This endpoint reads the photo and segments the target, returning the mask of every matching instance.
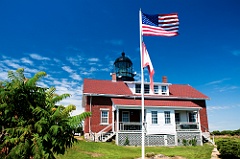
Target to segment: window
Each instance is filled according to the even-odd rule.
[[[130,121],[129,118],[129,112],[127,111],[123,111],[122,114],[122,122],[129,122]]]
[[[148,85],[144,85],[144,92],[145,94],[149,94],[150,88],[150,86]]]
[[[109,112],[108,110],[101,110],[101,124],[108,124],[108,120]]]
[[[162,95],[167,95],[167,86],[161,86]]]
[[[135,87],[135,93],[141,93],[141,84],[136,84]]]
[[[180,122],[180,114],[179,113],[175,113],[175,120],[176,124],[179,124]]]
[[[158,85],[154,85],[154,94],[158,94],[159,92],[159,90]]]
[[[158,116],[156,115],[158,115],[157,112],[158,111],[153,111],[151,112],[152,118],[152,124],[158,124]]]
[[[171,111],[164,111],[165,123],[166,124],[170,124],[171,123],[170,112]]]
[[[141,93],[141,84],[135,84],[135,93]],[[144,93],[149,94],[150,88],[150,86],[146,84],[145,86],[144,84]]]
[[[189,122],[196,122],[196,114],[193,112],[189,112]]]

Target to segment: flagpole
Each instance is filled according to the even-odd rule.
[[[145,157],[145,122],[144,115],[145,117],[144,108],[144,78],[143,65],[142,48],[142,43],[143,39],[142,34],[142,19],[141,8],[139,11],[139,24],[140,30],[139,28],[140,32],[140,49],[141,65],[141,110],[142,118],[141,116],[142,120],[142,159],[146,158]]]

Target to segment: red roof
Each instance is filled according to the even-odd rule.
[[[195,103],[191,101],[187,101],[173,100],[153,100],[145,99],[144,102],[144,106],[169,106],[184,107],[188,107],[201,108],[200,106]],[[123,106],[141,106],[141,99],[126,99],[116,98],[112,98],[112,102],[116,105]]]
[[[125,83],[121,81],[114,82],[107,80],[98,80],[88,79],[84,79],[83,93],[98,94],[116,95],[131,95],[132,93],[131,91]]]
[[[95,94],[114,95],[124,95],[129,96],[133,95],[133,94],[126,84],[122,81],[116,81],[116,82],[108,80],[98,80],[88,79],[84,79],[83,93],[86,94]],[[174,84],[169,86],[170,95],[169,96],[155,95],[157,94],[152,95],[148,95],[145,97],[151,97],[151,96],[155,97],[174,98],[172,97],[179,98],[189,98],[204,99],[208,99],[208,97],[200,92],[189,85],[184,85]]]
[[[180,97],[195,98],[199,98],[208,99],[208,96],[205,95],[200,92],[191,86],[189,85],[187,85],[174,84],[169,86],[170,94],[171,96]]]

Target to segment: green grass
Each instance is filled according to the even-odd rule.
[[[113,143],[100,143],[81,141],[77,141],[72,148],[68,149],[65,155],[59,155],[58,154],[57,159],[88,159],[92,158],[99,159],[132,159],[136,158],[141,157],[141,147],[122,146],[118,146]],[[203,145],[205,146],[194,146],[196,147],[191,146],[183,147],[185,146],[177,147],[145,147],[145,154],[149,152],[154,152],[154,154],[163,154],[167,156],[180,156],[184,157],[188,159],[210,159],[213,146],[208,144]]]
[[[240,142],[240,136],[226,136],[228,135],[223,136],[219,135],[220,136],[215,136],[214,140],[215,138],[215,142],[216,142],[223,139],[230,139],[235,141]]]

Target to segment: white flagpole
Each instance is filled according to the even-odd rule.
[[[142,159],[146,158],[145,157],[145,122],[144,115],[145,117],[144,108],[144,78],[143,67],[142,46],[143,37],[142,36],[142,17],[141,10],[140,8],[139,15],[139,19],[140,35],[140,49],[141,65],[141,101],[142,101],[141,103],[142,107],[141,105],[142,123]]]

